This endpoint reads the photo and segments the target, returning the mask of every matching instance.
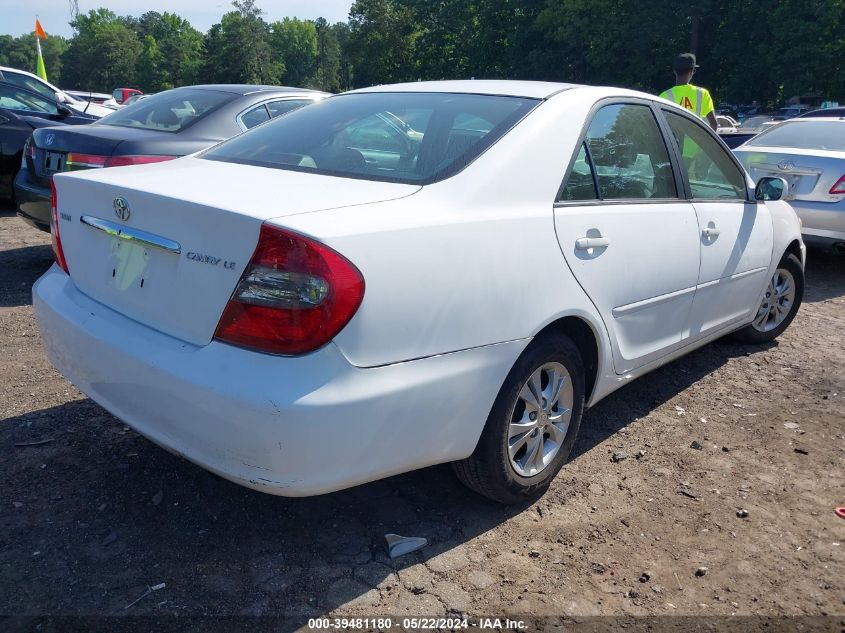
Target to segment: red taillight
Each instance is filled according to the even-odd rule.
[[[327,246],[302,236],[264,223],[261,228],[257,247],[222,315],[214,337],[224,342],[265,352],[289,355],[303,354],[317,349],[335,337],[349,321],[360,306],[364,292],[364,280],[356,266]]]
[[[27,153],[30,159],[35,159],[36,153],[36,148],[34,144],[32,143],[32,139],[31,139],[27,141]]]
[[[845,194],[845,175],[843,175],[831,188],[829,192],[830,194],[834,194],[836,195],[841,194]]]
[[[50,216],[51,230],[51,237],[52,247],[56,263],[69,275],[69,269],[63,251],[60,234],[58,213],[57,208],[57,195],[55,185],[52,178],[50,179],[51,191],[51,212]]]
[[[94,168],[100,168],[104,167],[108,157],[100,155],[85,154],[73,152],[74,153],[68,153],[66,159],[66,166],[68,170]]]
[[[166,161],[178,158],[177,156],[155,155],[124,155],[122,156],[114,156],[107,158],[103,167],[109,167],[122,166],[153,163]]]

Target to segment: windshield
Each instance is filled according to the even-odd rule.
[[[54,101],[49,101],[30,91],[18,88],[9,84],[0,84],[0,107],[12,110],[21,110],[52,114],[58,114],[58,109]]]
[[[100,119],[96,125],[106,125],[139,128],[169,132],[178,132],[188,127],[219,107],[235,98],[236,94],[203,89],[179,88],[159,93],[138,101]]]
[[[0,80],[26,89],[40,94],[54,101],[57,97],[56,91],[48,85],[36,78],[27,75],[6,71],[0,71]]]
[[[746,145],[773,147],[783,147],[837,151],[845,151],[845,121],[824,121],[802,120],[794,122],[785,122],[764,132],[750,140]]]
[[[500,96],[441,93],[359,93],[333,97],[270,122],[214,147],[201,155],[204,159],[357,178],[420,184],[435,182],[458,172],[494,143],[540,102],[535,99]]]
[[[768,116],[760,116],[756,117],[752,117],[747,119],[741,123],[740,127],[750,129],[757,129],[761,127],[766,123],[772,121],[772,117]]]

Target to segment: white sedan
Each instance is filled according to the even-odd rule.
[[[437,463],[452,462],[460,479],[482,494],[508,504],[541,495],[570,455],[584,410],[630,380],[730,332],[759,343],[776,338],[792,320],[802,300],[804,251],[797,216],[780,198],[785,182],[764,177],[755,189],[735,158],[701,120],[665,100],[623,89],[512,81],[456,81],[383,86],[338,95],[252,130],[199,154],[165,163],[56,175],[52,230],[57,263],[33,287],[34,303],[48,356],[58,369],[91,398],[151,440],[228,479],[273,494],[294,496],[324,493]]]

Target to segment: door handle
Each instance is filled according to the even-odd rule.
[[[608,247],[610,243],[609,238],[603,237],[583,237],[577,239],[575,243],[576,250],[588,250],[594,248]]]
[[[707,227],[702,230],[702,236],[706,238],[711,238],[716,237],[720,235],[720,230],[714,227]]]

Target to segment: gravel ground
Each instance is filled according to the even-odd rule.
[[[430,468],[327,496],[305,499],[274,498],[228,483],[154,446],[94,404],[50,367],[41,349],[30,297],[30,285],[52,262],[48,236],[21,223],[8,208],[0,213],[0,482],[0,615],[37,616],[164,615],[284,615],[297,627],[313,616],[439,615],[461,613],[477,616],[665,616],[837,616],[823,622],[839,631],[845,618],[845,522],[832,512],[845,501],[845,257],[811,252],[806,301],[791,327],[774,346],[754,347],[721,340],[656,371],[611,396],[588,412],[574,458],[539,502],[523,508],[500,508],[462,488],[446,466]],[[394,561],[386,557],[384,533],[427,537],[428,547]],[[152,585],[166,584],[126,609]],[[32,447],[15,444],[50,440]]]

